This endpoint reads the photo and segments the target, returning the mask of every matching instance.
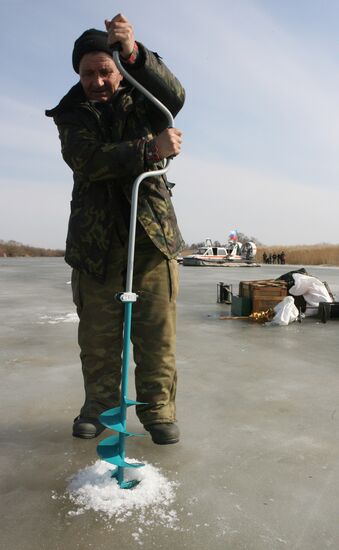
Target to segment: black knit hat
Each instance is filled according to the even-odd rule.
[[[97,51],[102,51],[112,56],[112,52],[107,43],[107,32],[102,31],[95,29],[89,29],[84,32],[75,42],[72,57],[72,61],[73,67],[76,73],[79,73],[79,67],[81,59],[86,53]]]

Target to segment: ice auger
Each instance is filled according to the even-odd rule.
[[[144,172],[138,176],[134,182],[132,192],[130,221],[127,264],[126,287],[125,291],[116,296],[124,305],[124,322],[122,368],[121,395],[120,406],[104,411],[99,417],[100,422],[106,427],[119,433],[117,435],[113,435],[101,441],[97,447],[97,452],[100,458],[117,467],[112,474],[117,480],[120,487],[124,489],[133,488],[139,480],[124,480],[124,469],[142,467],[143,463],[128,463],[125,459],[125,438],[135,435],[143,435],[129,432],[126,427],[127,413],[127,408],[141,403],[127,398],[128,387],[128,374],[131,338],[132,306],[138,297],[132,290],[137,214],[138,193],[140,185],[145,178],[163,175],[168,171],[170,160],[166,159],[163,169]],[[132,85],[138,89],[163,112],[168,121],[168,128],[173,127],[174,121],[170,111],[155,97],[132,77],[121,64],[118,51],[120,46],[115,44],[116,48],[113,52],[113,59],[117,67],[122,74]]]

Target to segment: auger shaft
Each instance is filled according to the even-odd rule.
[[[122,376],[121,387],[121,421],[124,431],[119,433],[119,453],[123,460],[125,460],[125,436],[127,417],[127,403],[128,381],[128,375],[130,351],[131,331],[132,309],[132,302],[126,302],[124,308],[124,331],[123,354]],[[120,487],[124,481],[124,468],[118,465],[117,478]]]
[[[139,175],[134,182],[132,192],[128,250],[126,281],[126,291],[119,295],[120,301],[124,303],[124,316],[123,349],[121,383],[121,400],[120,407],[106,411],[99,417],[101,421],[106,427],[117,430],[119,434],[118,439],[114,436],[100,442],[97,449],[100,457],[117,467],[113,474],[121,488],[131,488],[137,484],[136,480],[124,482],[124,467],[136,468],[144,465],[140,463],[129,464],[125,462],[125,438],[132,434],[128,432],[126,427],[128,407],[139,402],[129,400],[127,396],[128,390],[128,377],[131,337],[132,307],[138,296],[132,292],[137,213],[139,186],[145,178],[161,176],[168,171],[170,160],[166,159],[162,169],[145,172]],[[170,111],[154,96],[133,78],[124,68],[121,64],[118,51],[113,51],[114,62],[121,73],[152,102],[160,109],[167,118],[169,127],[173,127],[174,121]]]

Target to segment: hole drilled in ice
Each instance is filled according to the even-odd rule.
[[[122,522],[130,518],[132,514],[145,526],[160,524],[174,529],[178,521],[176,511],[169,508],[175,498],[175,489],[178,485],[178,482],[168,481],[158,468],[145,462],[145,466],[136,470],[125,469],[125,479],[136,479],[140,482],[132,489],[121,489],[115,479],[111,477],[112,466],[105,462],[98,460],[94,464],[83,469],[70,478],[67,490],[71,502],[77,506],[77,511],[70,514],[78,514],[91,509]],[[131,462],[138,462],[132,459],[125,459]]]

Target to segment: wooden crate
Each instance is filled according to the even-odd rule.
[[[274,279],[268,279],[266,280],[241,281],[239,285],[239,296],[250,298],[252,302],[252,313],[255,312],[265,311],[270,308],[273,308],[286,297],[288,293],[286,281],[278,281]]]
[[[252,300],[252,313],[257,312],[266,311],[271,308],[273,308],[284,299],[285,296],[275,296],[265,295],[263,296],[259,296],[253,299]]]
[[[287,288],[287,283],[284,281],[278,281],[274,279],[268,279],[264,280],[241,281],[239,284],[239,296],[242,296],[252,298],[253,288],[261,287],[266,288]]]
[[[252,312],[256,312],[265,311],[270,308],[273,308],[287,296],[288,292],[286,286],[281,286],[257,285],[253,285],[251,288],[252,308]]]

